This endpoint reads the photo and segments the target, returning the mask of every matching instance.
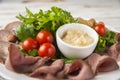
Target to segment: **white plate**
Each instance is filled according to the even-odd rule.
[[[0,63],[0,80],[39,80],[41,79],[32,78],[27,76],[23,74],[16,73],[8,70],[9,69],[6,69],[4,65]],[[98,74],[97,77],[96,75],[94,79],[91,80],[120,80],[120,69],[118,70],[117,70],[109,72]],[[107,25],[107,28],[111,30],[116,32],[120,32],[120,31],[116,30],[118,29],[113,27],[108,27]],[[120,68],[120,61],[118,61],[119,66]],[[41,80],[43,80],[42,78]]]
[[[23,74],[18,74],[20,73],[13,72],[7,69],[6,69],[4,65],[0,63],[0,80],[2,79],[3,80],[37,80],[39,79],[32,78],[27,76]]]
[[[29,77],[23,74],[21,74],[10,71],[8,69],[7,70],[3,64],[0,64],[0,80],[2,79],[3,80],[38,80],[38,79]],[[109,72],[99,74],[92,80],[120,80],[120,69],[118,70],[117,70]],[[120,67],[120,60],[118,63]],[[4,78],[5,79],[3,79],[3,78]],[[43,79],[41,79],[41,80],[42,80]],[[40,80],[40,79],[39,79],[39,80]]]

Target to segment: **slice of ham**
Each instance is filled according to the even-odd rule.
[[[97,74],[99,72],[107,72],[119,69],[119,65],[117,63],[115,59],[111,58],[111,57],[106,55],[100,56],[99,54],[95,53],[94,53],[89,57],[88,58],[86,61],[91,67],[93,71],[94,74]]]
[[[24,56],[17,46],[16,46],[12,44],[10,44],[9,51],[9,55],[5,63],[6,68],[13,71],[21,73],[28,73],[33,71],[44,64],[45,64],[45,62],[49,59],[47,58],[34,57],[30,56]]]
[[[29,76],[38,78],[48,80],[58,80],[60,79],[56,78],[57,73],[58,73],[63,70],[65,62],[64,64],[64,61],[61,59],[59,59],[55,61],[49,66],[43,66],[37,69],[29,75]]]
[[[68,71],[67,76],[68,74],[68,79],[73,80],[88,80],[93,78],[94,76],[94,75],[89,65],[84,61],[80,59],[75,61],[71,64],[71,65]]]
[[[107,52],[109,56],[110,56],[114,59],[116,60],[120,60],[120,42],[113,44],[108,50]]]

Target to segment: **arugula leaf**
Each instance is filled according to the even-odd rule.
[[[16,17],[20,20],[27,24],[30,24],[34,22],[35,20],[34,14],[27,8],[26,9],[26,14],[28,14],[24,16],[20,14],[17,16]]]
[[[20,14],[17,16],[18,19],[22,21],[23,24],[17,29],[17,34],[19,35],[17,35],[20,41],[22,41],[26,39],[28,37],[34,37],[36,33],[37,32],[34,32],[37,31],[39,31],[43,29],[47,30],[51,32],[52,32],[52,35],[53,33],[55,37],[56,30],[62,25],[68,23],[78,22],[78,21],[74,19],[70,13],[66,11],[61,9],[62,8],[54,7],[53,7],[49,10],[45,11],[41,10],[37,13],[32,13],[27,7],[26,10],[26,15],[24,16]],[[34,29],[32,30],[30,29]],[[34,30],[35,30],[35,31],[32,31]]]

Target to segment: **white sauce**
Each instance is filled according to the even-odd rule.
[[[92,44],[94,40],[93,39],[93,38],[83,31],[75,29],[70,29],[72,30],[68,30],[65,34],[64,36],[63,34],[62,40],[67,43],[75,46],[86,46],[91,44],[91,42]]]

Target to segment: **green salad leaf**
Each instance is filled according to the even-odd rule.
[[[27,7],[26,10],[26,15],[18,14],[20,15],[16,16],[22,23],[17,29],[17,36],[20,41],[24,41],[27,38],[32,37],[30,38],[35,38],[37,34],[39,31],[44,29],[49,31],[51,31],[55,38],[56,31],[60,26],[68,23],[80,23],[79,17],[78,19],[76,19],[70,14],[71,13],[67,11],[57,7],[53,6],[50,10],[44,11],[40,9],[39,12],[35,13],[32,13]],[[96,48],[94,52],[103,53],[105,52],[106,48],[117,42],[115,39],[115,35],[117,35],[113,32],[108,30],[105,36],[104,37],[100,36],[99,35],[99,40]],[[56,41],[55,40],[54,44],[56,48],[57,52],[55,53],[57,53],[55,57],[53,58],[56,59],[61,58],[65,60],[67,64],[68,63],[70,63],[74,60],[73,59],[69,59],[64,57],[61,53],[57,47]],[[28,51],[27,55],[35,56],[39,55],[37,53],[37,50],[30,50],[32,51]],[[24,50],[22,51],[25,53],[27,53]]]
[[[96,48],[95,51],[95,52],[103,54],[106,50],[106,49],[112,45],[113,44],[117,42],[117,40],[115,38],[116,35],[115,32],[108,30],[107,29],[106,35],[104,37],[100,36],[99,37],[98,43]]]
[[[22,41],[29,37],[34,37],[36,34],[36,30],[37,32],[43,29],[47,30],[53,33],[54,37],[55,36],[56,30],[62,25],[68,23],[78,22],[78,21],[74,19],[70,13],[71,12],[68,12],[60,8],[56,7],[52,7],[51,9],[46,11],[41,10],[40,9],[38,13],[32,13],[27,7],[26,10],[26,15],[24,16],[20,14],[17,16],[18,19],[22,21],[22,25],[17,29],[17,35],[18,33],[17,37],[18,37],[20,41]]]
[[[34,38],[36,35],[38,31],[34,28],[33,24],[24,24],[24,23],[20,25],[16,30],[18,39],[21,41],[23,41],[27,38],[32,37]]]
[[[17,29],[17,36],[20,41],[24,41],[26,39],[30,37],[32,38],[36,38],[35,37],[39,31],[44,29],[49,31],[53,33],[51,34],[53,34],[55,38],[56,31],[60,26],[68,23],[78,23],[79,21],[78,19],[74,19],[72,15],[71,16],[70,12],[67,11],[57,7],[53,6],[50,10],[44,11],[40,9],[37,13],[32,13],[27,7],[26,10],[26,14],[24,15],[20,14],[17,16],[16,16],[22,23]],[[54,43],[54,44],[57,50],[57,53],[55,57],[56,59],[61,58],[63,58],[63,56],[59,50],[58,49],[56,44],[56,40]],[[27,52],[27,54],[23,49],[24,54],[30,55],[32,56],[36,56],[37,54],[37,50],[32,50]],[[72,60],[64,59],[68,62],[69,62]]]
[[[34,56],[38,56],[38,50],[36,49],[32,49],[34,50],[29,50],[28,53],[28,55],[32,56],[36,57]]]
[[[22,52],[24,56],[28,55],[36,57],[34,56],[38,56],[38,50],[37,49],[29,50],[28,52],[23,49],[24,48],[19,47]]]

